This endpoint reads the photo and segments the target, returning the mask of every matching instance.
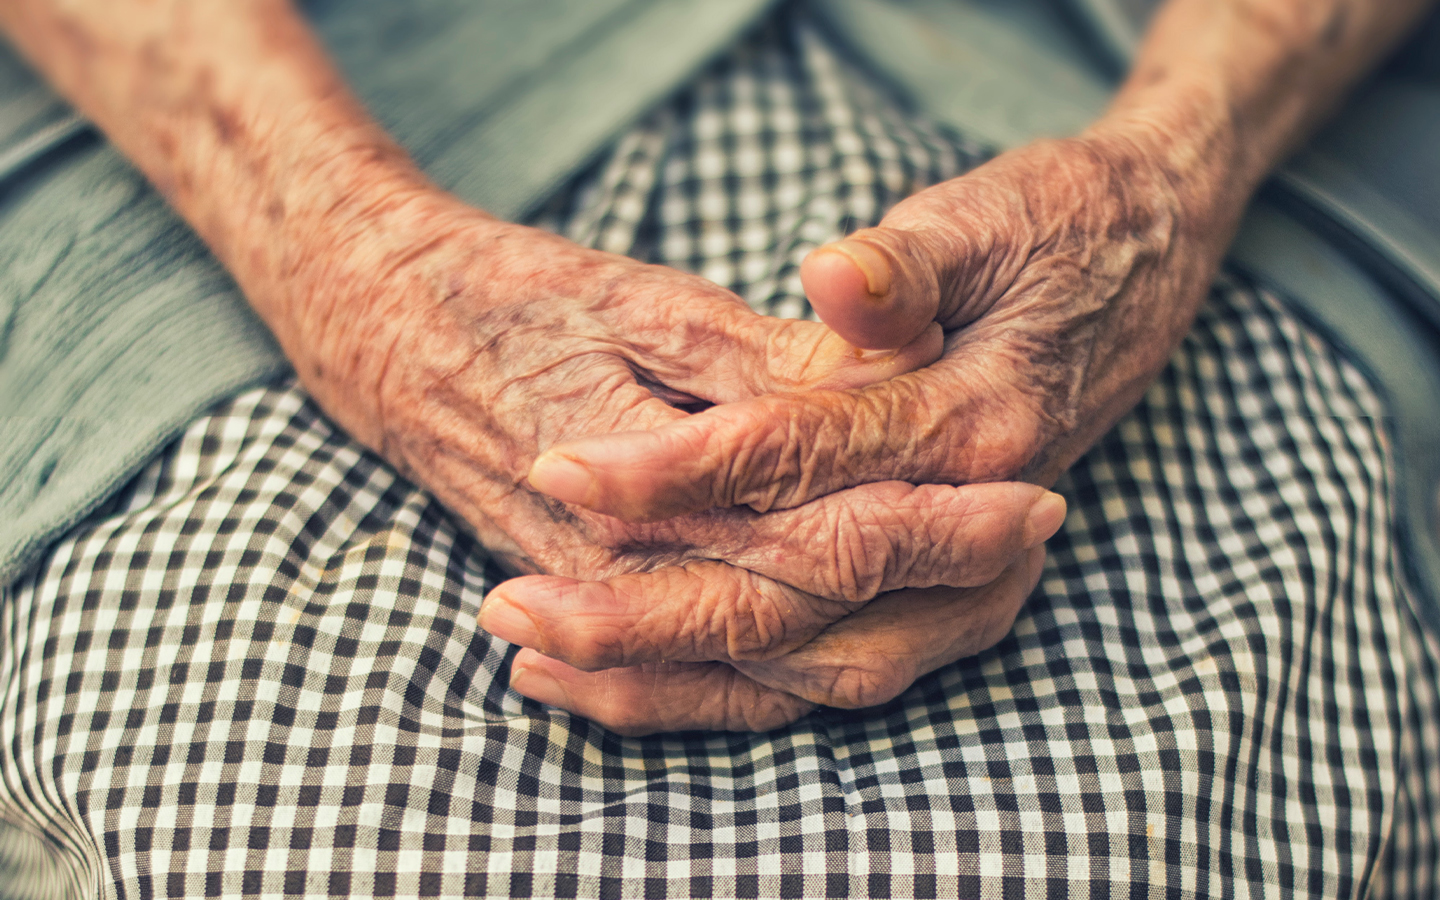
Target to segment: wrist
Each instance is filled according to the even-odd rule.
[[[245,293],[298,366],[305,356],[336,355],[334,351],[378,337],[364,332],[379,322],[399,319],[405,308],[444,291],[444,285],[423,283],[426,273],[446,270],[445,264],[427,262],[427,257],[445,257],[458,242],[449,239],[463,229],[504,225],[439,190],[403,159],[357,147],[352,152],[330,156],[287,186],[282,214],[263,224],[247,255],[229,265]]]
[[[1232,123],[1199,91],[1184,93],[1174,92],[1163,98],[1141,98],[1128,102],[1125,96],[1105,115],[1080,136],[1113,164],[1116,174],[1132,186],[1131,196],[1147,198],[1173,219],[1178,236],[1208,247],[1218,258],[1268,169],[1247,156]]]
[[[415,337],[434,327],[435,320],[456,314],[452,298],[463,293],[474,310],[485,304],[489,290],[475,291],[478,283],[495,289],[494,278],[475,278],[476,263],[515,226],[488,216],[435,187],[411,168],[377,164],[361,155],[347,162],[336,160],[315,175],[321,184],[308,186],[275,235],[279,264],[254,268],[242,288],[270,327],[312,395],[356,437],[375,448],[384,447],[383,427],[376,416],[386,380],[394,375],[391,361],[415,356]]]

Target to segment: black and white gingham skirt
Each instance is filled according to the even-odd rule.
[[[55,546],[0,604],[0,792],[12,895],[188,896],[943,897],[1436,896],[1440,724],[1435,643],[1419,626],[1392,544],[1393,481],[1382,404],[1362,374],[1278,299],[1228,275],[1216,285],[1192,332],[1143,402],[1059,483],[1073,510],[1015,631],[991,651],[928,676],[885,708],[819,712],[780,732],[625,739],[506,690],[510,646],[476,629],[478,602],[499,577],[484,552],[434,500],[335,428],[292,382],[248,392],[199,419],[109,504]],[[698,271],[775,315],[806,314],[796,268],[808,249],[877,219],[899,197],[975,165],[979,149],[904,114],[837,57],[800,17],[774,22],[625,137],[541,218],[582,243]]]

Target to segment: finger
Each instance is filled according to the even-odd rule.
[[[815,704],[758,684],[727,665],[716,663],[671,663],[587,673],[529,650],[522,650],[512,663],[511,688],[531,699],[575,713],[626,736],[695,729],[762,732],[785,726],[810,712]]]
[[[771,660],[735,663],[738,670],[760,683],[823,705],[850,708],[868,707],[887,702],[908,688],[920,676],[989,648],[1009,633],[1021,607],[1039,582],[1045,558],[1044,547],[1035,547],[994,582],[977,589],[959,590],[943,588],[887,594],[838,622],[795,651]]]
[[[850,708],[870,707],[894,698],[923,674],[994,645],[1012,627],[1015,616],[1038,580],[1043,564],[1043,549],[1036,549],[996,584],[957,595],[944,592],[905,592],[907,602],[886,603],[855,625],[849,616],[799,652],[765,663],[668,663],[586,672],[531,650],[521,650],[512,664],[511,687],[530,699],[573,712],[627,736],[686,730],[768,731],[792,723],[822,704]],[[904,628],[906,618],[912,616],[919,627]]]
[[[520,578],[500,584],[482,603],[480,625],[491,634],[588,671],[662,661],[728,661],[769,659],[792,650],[883,591],[914,587],[981,585],[994,580],[1026,550],[1047,540],[1063,523],[1066,505],[1061,497],[1029,484],[994,484],[953,488],[892,483],[868,486],[818,501],[800,510],[753,517],[727,551],[724,540],[705,549],[729,561],[702,561],[594,581],[552,576]]]
[[[965,175],[928,188],[895,205],[878,227],[859,230],[840,241],[817,248],[803,260],[800,275],[806,295],[822,321],[855,346],[874,349],[904,346],[933,321],[953,330],[980,315],[1007,289],[1024,266],[1034,242],[1032,212],[997,173],[1004,167],[991,163]]]
[[[726,403],[768,394],[821,388],[839,390],[867,386],[927,366],[943,353],[943,331],[939,326],[917,329],[905,340],[873,353],[858,349],[827,326],[817,322],[761,316],[737,304],[706,297],[699,302],[670,305],[661,331],[636,337],[636,363],[663,384],[714,403]]]
[[[1014,482],[971,485],[956,487],[888,482],[861,486],[821,498],[798,508],[754,516],[745,521],[743,531],[729,547],[721,536],[698,551],[788,584],[812,595],[853,604],[865,603],[883,592],[909,588],[977,586],[991,582],[1027,550],[1043,543],[1062,526],[1067,512],[1064,498],[1031,484]]]
[[[847,341],[861,348],[878,349],[905,346],[937,319],[940,301],[939,275],[928,253],[915,252],[919,241],[914,235],[877,228],[859,231],[842,240],[815,249],[803,260],[799,274],[806,295],[821,320]]]
[[[796,648],[856,607],[847,603],[822,599],[752,572],[720,562],[700,561],[646,573],[627,574],[600,581],[585,581],[559,576],[531,576],[503,582],[483,600],[478,622],[488,633],[588,671],[669,661],[682,662],[768,658]]]
[[[791,507],[856,484],[892,480],[938,483],[1011,479],[1023,468],[1046,423],[1024,395],[1013,391],[1002,415],[994,407],[1002,388],[988,383],[982,371],[967,371],[963,381],[949,364],[856,392],[817,391],[801,395],[773,396],[720,406],[648,431],[632,431],[575,440],[553,446],[538,457],[527,476],[532,487],[559,500],[630,521],[654,521],[705,509],[744,505],[760,510]]]

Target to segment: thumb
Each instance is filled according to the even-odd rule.
[[[841,240],[818,248],[805,257],[800,270],[801,283],[811,304],[822,321],[843,338],[857,347],[876,350],[905,346],[936,318],[940,303],[940,284],[933,264],[914,233],[879,227],[859,231]]]
[[[964,325],[982,313],[1007,286],[1023,265],[1028,245],[1015,226],[1024,220],[1019,210],[1010,209],[971,174],[929,188],[896,205],[878,227],[860,230],[841,240],[816,248],[802,263],[800,274],[805,293],[821,320],[852,345],[874,350],[906,346],[933,321],[949,329]]]
[[[664,305],[663,326],[643,334],[627,348],[650,382],[715,404],[732,403],[769,394],[821,389],[846,390],[869,386],[928,366],[942,356],[944,337],[939,324],[929,323],[907,342],[872,353],[856,347],[819,322],[761,316],[738,300],[700,294],[687,303]]]

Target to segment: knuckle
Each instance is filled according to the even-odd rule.
[[[948,415],[950,404],[927,387],[934,377],[902,376],[859,392],[846,432],[836,438],[847,451],[845,463],[857,480],[874,481],[877,475],[887,475],[911,481],[944,480],[944,470],[936,465],[944,461],[954,423]]]
[[[717,498],[730,505],[747,505],[761,513],[793,505],[798,489],[808,481],[807,473],[813,470],[805,458],[805,449],[813,440],[800,425],[800,417],[785,403],[774,401],[762,401],[754,405],[742,426],[747,434],[737,452],[725,462],[724,496]]]
[[[595,672],[624,664],[632,655],[628,633],[629,629],[619,623],[587,623],[583,630],[577,629],[568,639],[563,636],[567,629],[555,629],[562,637],[558,647],[551,655],[582,671]]]
[[[831,666],[823,676],[828,683],[824,692],[826,704],[834,707],[852,709],[872,707],[889,702],[910,686],[915,675],[905,663],[873,655],[864,660]]]
[[[803,644],[817,631],[844,612],[820,608],[804,593],[769,579],[744,570],[743,578],[736,583],[733,597],[718,628],[723,634],[727,659],[735,661],[764,661],[784,654]]]
[[[792,695],[761,687],[750,681],[746,687],[728,692],[724,717],[725,727],[729,730],[756,732],[765,732],[793,723],[814,708],[812,704]],[[744,679],[742,675],[735,673],[735,679]]]
[[[983,494],[976,498],[973,490],[962,497],[952,494],[949,514],[936,517],[938,521],[933,525],[934,538],[923,552],[930,555],[932,566],[946,577],[940,583],[960,587],[971,587],[987,584],[1000,577],[1013,561],[1018,548],[1014,510],[999,498]]]
[[[617,640],[629,649],[623,658],[612,657],[610,665],[627,665],[670,660],[715,661],[764,660],[780,655],[803,643],[819,625],[807,630],[806,623],[814,618],[799,592],[746,570],[707,560],[659,570],[646,576],[646,597],[629,604],[631,619]]]
[[[637,635],[625,610],[614,605],[615,594],[609,586],[598,582],[576,587],[578,604],[585,611],[562,620],[543,619],[537,622],[542,640],[538,649],[546,655],[563,661],[577,669],[594,672],[625,664],[636,653]]]
[[[849,404],[839,392],[815,391],[801,399],[784,395],[759,398],[747,405],[744,413],[732,423],[734,438],[727,457],[717,463],[721,473],[713,489],[713,503],[723,506],[744,505],[761,512],[794,507],[834,488],[835,479],[842,474],[835,465],[837,451],[850,445]]]
[[[897,544],[903,537],[897,529],[877,528],[863,507],[847,504],[833,510],[829,524],[830,531],[823,559],[826,567],[824,579],[830,592],[838,599],[853,605],[867,602],[881,591],[890,569],[904,554]]]
[[[727,616],[723,626],[726,658],[737,661],[757,661],[769,659],[784,652],[794,641],[787,637],[787,624],[772,604],[761,602],[750,602],[741,600],[732,615]]]

